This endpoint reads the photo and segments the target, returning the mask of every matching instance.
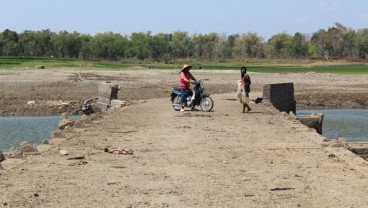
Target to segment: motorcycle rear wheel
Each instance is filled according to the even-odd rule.
[[[211,111],[214,105],[214,103],[211,97],[203,97],[200,102],[200,107],[202,111],[206,111],[207,112]]]
[[[173,99],[172,102],[172,106],[175,111],[179,111],[181,109],[180,98],[181,100],[180,95],[176,95]]]

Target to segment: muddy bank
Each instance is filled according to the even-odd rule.
[[[77,108],[83,101],[84,97],[89,97],[95,95],[97,92],[95,85],[87,84],[81,84],[68,82],[62,81],[64,82],[59,82],[43,84],[26,83],[22,83],[14,85],[6,85],[0,84],[1,90],[0,90],[3,95],[0,99],[0,116],[24,116],[47,115],[59,115],[64,112],[70,112]]]
[[[134,71],[96,71],[80,72],[60,70],[56,71],[38,71],[0,72],[0,116],[24,116],[47,115],[59,115],[64,112],[73,112],[87,99],[97,95],[98,83],[107,81],[119,84],[122,88],[118,95],[119,99],[128,101],[157,98],[169,98],[171,87],[177,86],[178,74],[172,71],[150,71],[146,70]],[[293,82],[295,89],[295,98],[297,102],[297,109],[330,108],[368,108],[368,95],[365,91],[368,87],[367,76],[345,76],[325,74],[261,74],[250,72],[252,79],[252,91],[261,96],[264,85],[272,83]],[[193,70],[192,72],[198,79],[202,79],[205,83],[206,91],[212,94],[232,93],[236,91],[235,81],[239,78],[238,71],[213,71]]]

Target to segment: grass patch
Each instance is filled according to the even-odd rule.
[[[340,74],[368,74],[368,65],[364,63],[357,63],[342,61],[329,62],[317,61],[313,62],[308,60],[276,60],[272,59],[268,60],[255,59],[244,62],[238,62],[218,63],[214,64],[210,63],[202,63],[194,61],[188,61],[185,63],[192,63],[193,69],[198,70],[202,69],[207,70],[240,70],[240,67],[244,65],[248,67],[248,72],[273,73],[303,73],[310,72]],[[116,61],[92,61],[72,59],[62,59],[39,57],[0,57],[0,69],[13,70],[30,69],[34,69],[38,66],[43,65],[46,69],[61,68],[72,68],[96,70],[107,70],[141,69],[150,70],[177,70],[181,68],[183,64],[174,64],[152,63],[153,64],[141,63],[135,64]]]
[[[304,66],[256,66],[250,67],[249,71],[259,72],[266,73],[274,72],[279,73],[303,73],[310,72],[323,73],[344,74],[368,74],[368,67],[367,65],[355,64],[351,64],[347,65],[334,65],[330,66],[330,65],[326,66],[322,65]]]
[[[277,65],[247,65],[248,70],[249,72],[270,73],[302,73],[313,72],[320,73],[343,74],[368,74],[368,66],[364,64],[346,64],[344,65],[281,65],[283,66]],[[240,70],[241,65],[237,66],[210,65],[202,65],[201,68],[208,70]],[[199,69],[199,67],[193,66],[193,69]]]
[[[106,69],[104,68],[113,69],[122,69],[131,67],[133,65],[124,63],[109,61],[91,61],[72,59],[63,59],[35,57],[0,57],[0,69],[34,69],[38,66],[43,65],[46,69],[59,68],[66,68],[97,69]]]

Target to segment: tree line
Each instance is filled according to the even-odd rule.
[[[299,58],[322,59],[366,59],[368,52],[368,28],[355,30],[346,27],[338,23],[333,26],[310,34],[303,34],[298,32],[293,35],[282,33],[275,34],[267,41],[256,33],[250,32],[242,34],[235,34],[229,35],[213,33],[205,34],[195,34],[191,35],[186,32],[178,31],[171,33],[159,33],[154,35],[150,32],[135,32],[128,36],[110,32],[100,33],[93,35],[65,31],[53,32],[48,29],[39,31],[27,30],[20,33],[6,29],[0,33],[0,56],[23,56],[46,57],[98,60],[123,60],[136,59],[141,60],[150,59],[167,63],[179,58],[192,58],[202,60],[225,62],[231,60],[244,60],[248,58]]]

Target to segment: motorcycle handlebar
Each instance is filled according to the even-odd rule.
[[[196,82],[194,81],[190,83],[194,84],[200,84],[204,83],[200,80],[198,80]]]

